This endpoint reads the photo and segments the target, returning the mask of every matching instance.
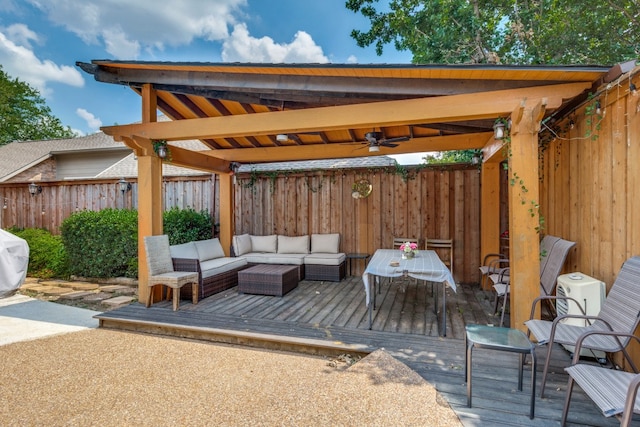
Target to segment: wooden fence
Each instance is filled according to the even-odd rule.
[[[45,228],[55,234],[59,233],[59,229],[64,219],[74,212],[84,210],[98,211],[106,208],[137,209],[138,189],[136,180],[130,179],[131,190],[123,193],[119,189],[118,180],[84,180],[45,182],[39,183],[42,189],[40,193],[31,196],[28,189],[28,183],[14,183],[0,184],[0,202],[3,206],[0,210],[0,227],[5,228],[11,227],[28,228]],[[214,218],[218,218],[217,185],[216,175],[173,178],[169,177],[163,180],[164,210],[174,207],[185,208],[192,208],[197,211],[208,210]]]
[[[292,236],[316,233],[341,233],[341,250],[345,252],[365,252],[371,254],[378,248],[390,248],[394,236],[418,238],[452,238],[454,242],[454,273],[456,281],[466,283],[477,282],[479,278],[480,175],[476,167],[458,166],[416,168],[408,170],[409,178],[393,169],[313,172],[309,174],[266,174],[239,175],[236,190],[235,232],[260,235],[283,234]],[[373,187],[371,196],[361,199],[352,198],[352,185],[358,179],[368,179]]]
[[[395,169],[330,171],[301,173],[250,173],[238,175],[236,189],[235,233],[303,235],[314,233],[341,233],[341,249],[345,252],[364,252],[372,254],[377,248],[390,247],[393,237],[436,238],[454,238],[454,272],[457,282],[477,282],[479,259],[479,210],[480,175],[476,168],[464,165],[408,169],[408,176],[398,173]],[[122,194],[115,180],[88,180],[80,181],[42,182],[42,193],[30,196],[27,183],[0,184],[0,201],[5,203],[0,213],[0,225],[4,228],[13,226],[46,228],[57,234],[63,220],[74,212],[85,209],[124,208],[137,209],[137,183],[131,179],[132,190]],[[182,208],[191,207],[197,211],[208,209],[214,219],[219,218],[218,181],[213,176],[164,179],[164,209],[176,206]],[[373,185],[372,195],[363,199],[353,199],[352,184],[360,178],[367,178]],[[353,264],[361,272],[362,266]]]

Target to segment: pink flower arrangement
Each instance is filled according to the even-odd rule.
[[[417,254],[418,252],[418,247],[417,243],[413,242],[405,242],[400,246],[400,250],[406,253],[410,253]]]

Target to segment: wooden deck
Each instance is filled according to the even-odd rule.
[[[350,277],[339,283],[302,281],[298,287],[282,298],[238,293],[235,288],[210,297],[194,305],[183,299],[179,311],[173,313],[170,301],[158,302],[148,309],[137,303],[98,315],[101,327],[114,328],[205,340],[335,356],[342,353],[363,354],[382,348],[409,366],[434,385],[455,411],[465,426],[558,426],[564,401],[567,378],[562,368],[570,362],[568,353],[560,348],[555,352],[545,398],[537,398],[535,419],[529,420],[530,375],[526,366],[523,392],[517,391],[517,354],[478,349],[474,351],[473,388],[473,408],[466,408],[466,387],[464,383],[464,326],[469,323],[498,324],[499,318],[492,315],[493,307],[492,293],[480,290],[477,285],[459,285],[457,294],[447,288],[447,337],[438,336],[440,314],[434,313],[431,286],[405,279],[383,284],[370,331],[364,297],[364,288],[360,277]],[[617,420],[604,418],[593,403],[576,386],[567,426],[617,426]],[[538,385],[546,352],[539,348]]]

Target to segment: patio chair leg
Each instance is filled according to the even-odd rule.
[[[547,353],[542,377],[540,389],[540,397],[542,398],[544,397],[544,393],[546,382],[547,375],[550,362],[551,355],[553,344],[553,340],[550,340],[546,345],[548,346],[547,351]]]
[[[571,397],[574,385],[574,381],[572,377],[570,375],[569,377],[564,405],[561,420],[561,427],[564,427],[566,424],[567,417],[570,404]]]
[[[173,289],[169,288],[170,291],[173,291],[173,311],[177,311],[179,307],[180,295],[180,289]]]
[[[503,299],[502,310],[501,316],[500,327],[503,327],[504,323],[504,319],[506,308],[507,298],[508,294],[505,293],[505,295],[503,295]]]

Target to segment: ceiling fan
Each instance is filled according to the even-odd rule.
[[[384,138],[383,132],[368,132],[364,135],[367,142],[369,148],[369,152],[376,152],[380,151],[380,146],[389,147],[393,148],[398,146],[397,142],[408,141],[411,137],[403,136],[404,137]]]

